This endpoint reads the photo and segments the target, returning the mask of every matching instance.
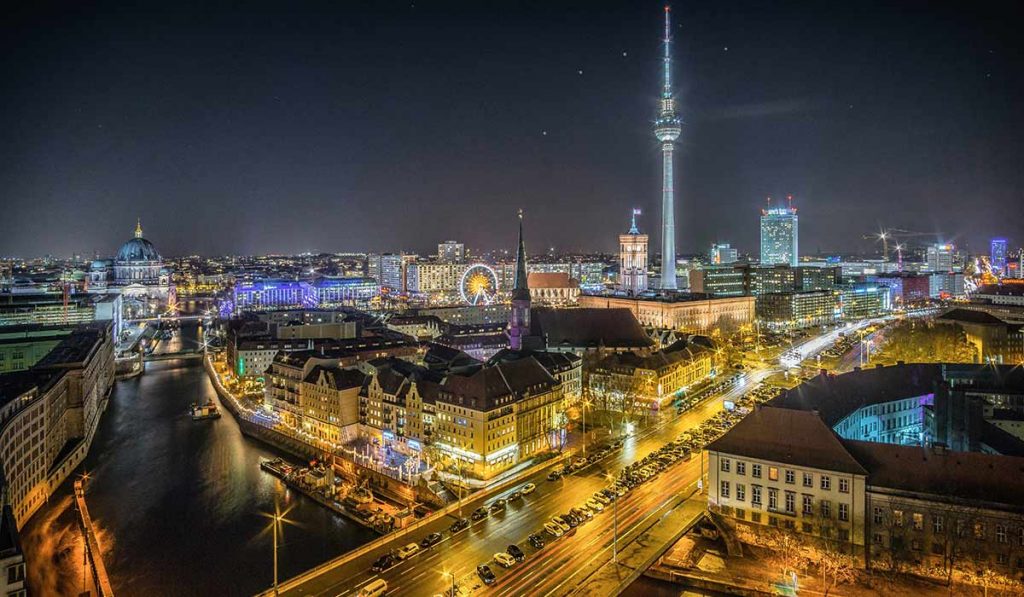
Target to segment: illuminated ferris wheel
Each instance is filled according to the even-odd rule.
[[[498,287],[498,279],[495,271],[485,264],[476,264],[467,268],[462,277],[459,288],[461,297],[465,302],[471,305],[488,305],[492,303],[497,293]]]

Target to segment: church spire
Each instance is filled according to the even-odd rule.
[[[632,235],[636,235],[640,234],[636,221],[636,216],[641,214],[641,209],[637,208],[632,209],[631,226],[628,234]]]
[[[523,233],[523,211],[520,209],[518,213],[519,223],[519,232],[517,253],[516,260],[516,270],[512,295],[513,300],[520,299],[530,300],[527,271],[526,254]]]
[[[141,225],[141,218],[137,219],[137,224],[136,228],[134,232],[134,237],[137,238],[142,238],[143,236],[143,231]]]

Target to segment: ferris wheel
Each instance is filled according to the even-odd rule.
[[[492,303],[497,293],[498,287],[498,278],[494,270],[485,264],[476,264],[467,268],[462,276],[459,287],[461,298],[470,305],[488,305]]]

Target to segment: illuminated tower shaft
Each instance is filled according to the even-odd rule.
[[[681,132],[681,119],[677,116],[671,85],[671,49],[670,8],[665,6],[664,51],[663,59],[664,77],[664,84],[658,117],[655,122],[654,132],[656,137],[662,144],[663,162],[663,174],[662,207],[663,211],[661,289],[672,290],[677,289],[676,274],[674,184],[673,161],[674,144]]]

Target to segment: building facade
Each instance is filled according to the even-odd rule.
[[[755,299],[751,296],[713,298],[706,295],[678,295],[673,297],[635,298],[610,295],[580,295],[579,306],[585,308],[628,308],[640,323],[645,326],[669,329],[697,334],[706,334],[722,326],[731,328],[753,323],[755,318]]]
[[[783,264],[796,267],[799,258],[798,247],[798,216],[795,208],[789,207],[783,208],[770,208],[762,210],[760,222],[760,264],[765,265]]]
[[[621,290],[630,295],[636,295],[646,291],[648,287],[647,273],[648,261],[648,235],[640,233],[636,223],[636,216],[640,211],[634,208],[630,229],[627,233],[619,236],[619,286]]]

